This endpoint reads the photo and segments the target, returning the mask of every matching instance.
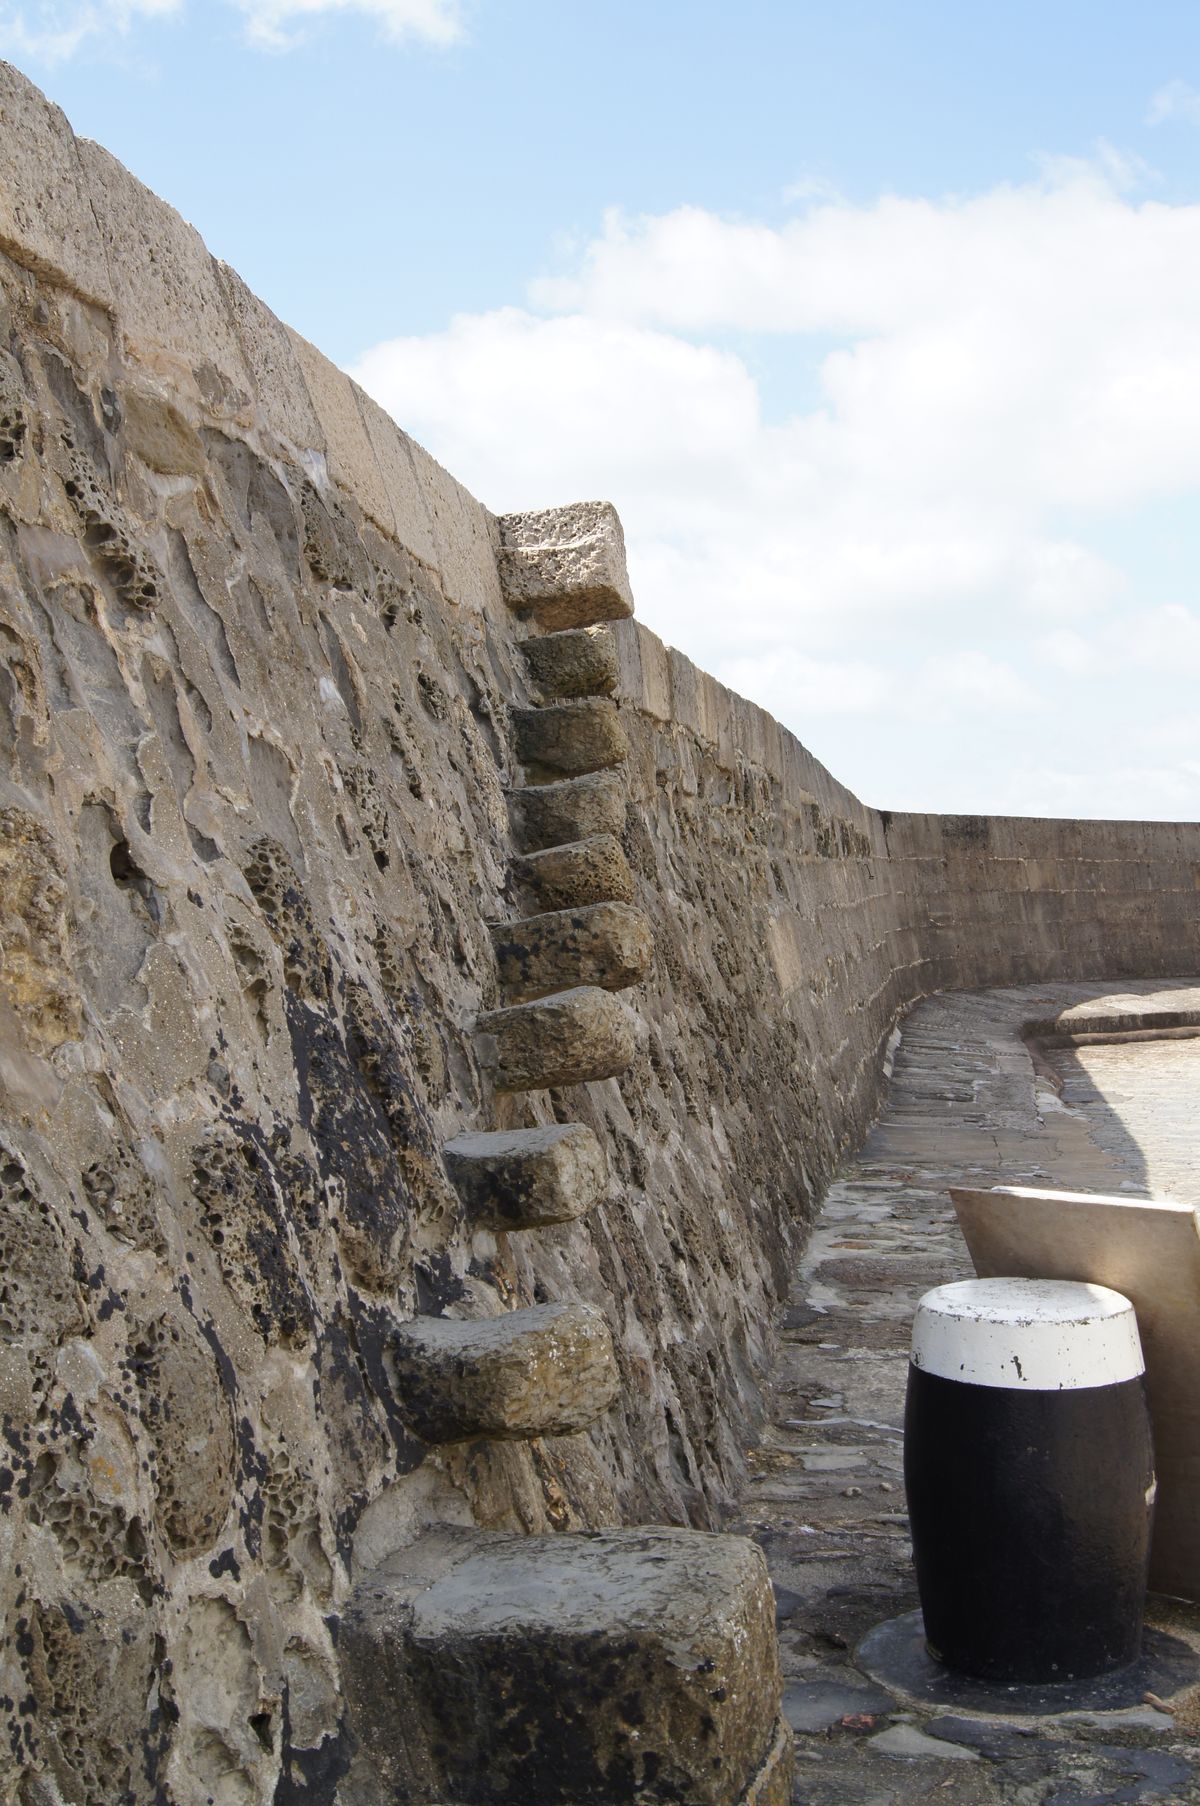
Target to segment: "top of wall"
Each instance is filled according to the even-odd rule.
[[[273,444],[307,469],[319,487],[331,481],[352,494],[365,515],[435,573],[449,600],[511,622],[496,573],[501,531],[495,517],[342,371],[273,314],[230,267],[211,255],[197,231],[96,143],[76,137],[66,117],[18,70],[0,61],[0,135],[5,143],[0,193],[0,251],[110,316],[126,359],[161,393],[201,403],[210,416],[269,451]],[[655,719],[695,732],[730,772],[751,764],[778,781],[784,805],[798,809],[814,803],[871,831],[879,819],[766,711],[728,689],[639,624],[620,625],[621,699]]]
[[[283,449],[308,469],[318,485],[331,480],[353,494],[365,514],[439,576],[446,596],[463,605],[504,612],[496,572],[497,529],[493,517],[349,378],[303,338],[280,322],[230,267],[211,256],[197,231],[97,144],[75,136],[64,114],[13,67],[0,61],[0,132],[4,145],[0,183],[0,251],[110,315],[128,361],[159,391],[201,404],[236,433]]]
[[[0,61],[0,129],[5,149],[0,187],[0,248],[15,261],[110,314],[127,358],[158,390],[200,402],[238,434],[281,449],[308,468],[318,484],[329,479],[352,494],[366,515],[438,575],[446,594],[457,603],[506,616],[496,572],[499,531],[495,517],[386,414],[355,382],[273,314],[229,266],[211,256],[198,232],[99,145],[76,137],[65,115],[16,69]],[[726,688],[643,627],[620,627],[623,699],[658,720],[694,731],[730,770],[745,762],[767,770],[797,807],[816,801],[844,816],[865,817],[863,806],[766,712]]]

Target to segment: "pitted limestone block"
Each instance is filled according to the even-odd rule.
[[[390,534],[395,528],[395,519],[376,456],[359,408],[356,384],[290,327],[287,332],[325,442],[329,475],[356,500],[361,509]]]
[[[482,1438],[507,1441],[574,1434],[586,1428],[615,1403],[620,1383],[608,1323],[596,1308],[575,1302],[543,1304],[486,1319],[419,1318],[399,1328],[392,1345],[398,1410],[416,1434],[428,1443],[447,1444]]]
[[[14,805],[0,809],[0,996],[16,1013],[33,1050],[46,1053],[81,1033],[81,1005],[72,947],[71,906],[63,856],[48,828],[29,812]]]
[[[208,250],[196,230],[100,146],[87,139],[77,141],[83,181],[107,256],[118,320],[127,342],[138,347],[138,359],[219,415],[239,414],[249,405],[249,380],[226,299]]]
[[[149,468],[162,474],[188,476],[202,480],[206,474],[207,452],[198,435],[168,395],[148,385],[131,386],[124,388],[122,396],[122,431],[125,448]]]
[[[104,306],[112,305],[112,287],[106,252],[83,178],[76,141],[66,118],[16,69],[0,60],[0,126],[4,141],[4,180],[0,187],[0,246],[14,254],[18,262],[41,273],[54,272],[73,291]]]
[[[447,1144],[442,1151],[446,1170],[473,1224],[504,1230],[520,1230],[573,1220],[585,1214],[597,1201],[607,1179],[605,1156],[593,1132],[581,1123],[553,1124],[535,1128],[464,1135]]]
[[[515,708],[509,711],[516,757],[535,777],[540,773],[578,775],[623,764],[629,756],[629,744],[615,703],[606,698],[589,698],[554,704],[541,708]]]
[[[480,1015],[477,1025],[481,1057],[491,1067],[496,1088],[501,1091],[521,1091],[577,1084],[615,1076],[631,1065],[636,1049],[633,1019],[628,1010],[612,995],[596,987],[577,987],[547,998]]]
[[[340,1639],[350,1724],[378,1779],[380,1798],[471,1806],[662,1806],[784,1806],[790,1778],[791,1737],[781,1736],[781,1687],[772,1593],[761,1551],[747,1539],[656,1527],[546,1536],[437,1531],[367,1574],[353,1590]]]
[[[288,989],[311,1002],[322,1003],[328,995],[329,955],[314,918],[313,911],[286,849],[269,836],[260,836],[248,846],[243,874],[281,951]]]
[[[631,902],[635,894],[634,879],[620,843],[612,835],[597,835],[584,840],[519,857],[514,863],[514,873],[533,893],[545,908],[552,911],[569,911],[604,901]]]
[[[155,1452],[153,1476],[158,1502],[158,1521],[173,1554],[182,1559],[193,1556],[212,1546],[220,1532],[233,1495],[236,1446],[225,1386],[209,1345],[186,1312],[173,1306],[135,1331],[129,1362],[139,1397],[142,1420]]]
[[[601,627],[573,629],[525,640],[521,644],[528,668],[541,696],[547,700],[570,699],[612,694],[618,685],[619,668],[616,648],[612,633]]]
[[[33,1175],[17,1153],[0,1144],[0,1345],[22,1345],[40,1379],[46,1377],[49,1351],[85,1328],[85,1321],[78,1253],[69,1238],[62,1214],[41,1196]]]
[[[622,902],[603,901],[584,908],[558,910],[490,927],[502,993],[511,1003],[526,1001],[583,983],[615,992],[639,983],[649,971],[653,957],[653,935],[645,914]]]
[[[255,396],[259,421],[275,435],[297,449],[325,450],[324,433],[308,395],[300,365],[286,328],[230,266],[214,259],[215,272],[223,290]]]
[[[77,449],[70,453],[70,475],[64,480],[64,491],[78,513],[84,529],[84,543],[97,559],[124,605],[135,612],[151,612],[159,600],[162,581],[152,559],[139,542],[139,529],[111,494],[102,486],[92,465]]]
[[[580,840],[604,833],[620,835],[625,823],[625,785],[621,775],[607,769],[578,777],[517,790],[509,795],[509,809],[515,835],[526,850],[535,850]]]
[[[0,351],[0,469],[19,460],[25,448],[29,422],[21,372],[16,362],[7,353]]]
[[[498,563],[502,592],[510,607],[550,631],[586,626],[596,622],[629,618],[634,610],[621,523],[611,503],[595,502],[505,516],[499,520],[501,546]]]
[[[130,1806],[146,1806],[162,1796],[160,1765],[165,1741],[158,1729],[159,1712],[153,1704],[162,1674],[163,1646],[153,1618],[131,1582],[117,1582],[85,1598],[63,1598],[35,1605],[22,1627],[21,1640],[27,1649],[33,1699],[24,1703],[17,1725],[35,1703],[47,1766],[57,1784],[52,1793],[21,1790],[30,1799],[128,1802]]]

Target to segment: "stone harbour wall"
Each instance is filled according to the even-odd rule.
[[[497,521],[313,348],[279,323],[181,219],[0,64],[0,1588],[0,1800],[24,1806],[358,1801],[337,1636],[351,1585],[432,1525],[535,1534],[648,1522],[717,1527],[738,1489],[772,1344],[772,1314],[824,1182],[875,1110],[889,1035],[906,1003],[944,985],[1197,970],[1197,827],[946,820],[868,811],[771,720],[632,623],[616,519],[603,504]]]

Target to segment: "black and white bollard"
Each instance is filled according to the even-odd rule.
[[[1096,1676],[1135,1662],[1140,1652],[1154,1490],[1153,1453],[1144,1387],[1144,1366],[1134,1311],[1128,1300],[1108,1288],[1076,1282],[989,1278],[940,1286],[922,1297],[915,1317],[905,1419],[905,1477],[918,1586],[930,1654],[965,1675],[1004,1682],[1062,1682]]]

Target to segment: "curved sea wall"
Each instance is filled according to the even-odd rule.
[[[823,1183],[876,1107],[887,1039],[904,1005],[934,988],[1030,978],[1195,972],[1200,828],[942,820],[866,810],[775,723],[629,621],[618,524],[602,506],[497,521],[314,349],[279,323],[181,219],[0,64],[0,1359],[3,1663],[0,1800],[348,1801],[338,1626],[353,1581],[432,1524],[536,1533],[648,1521],[713,1526],[736,1494],[771,1347],[771,1316]],[[472,1136],[515,1134],[506,1191]],[[514,1381],[513,1320],[538,1388]]]

